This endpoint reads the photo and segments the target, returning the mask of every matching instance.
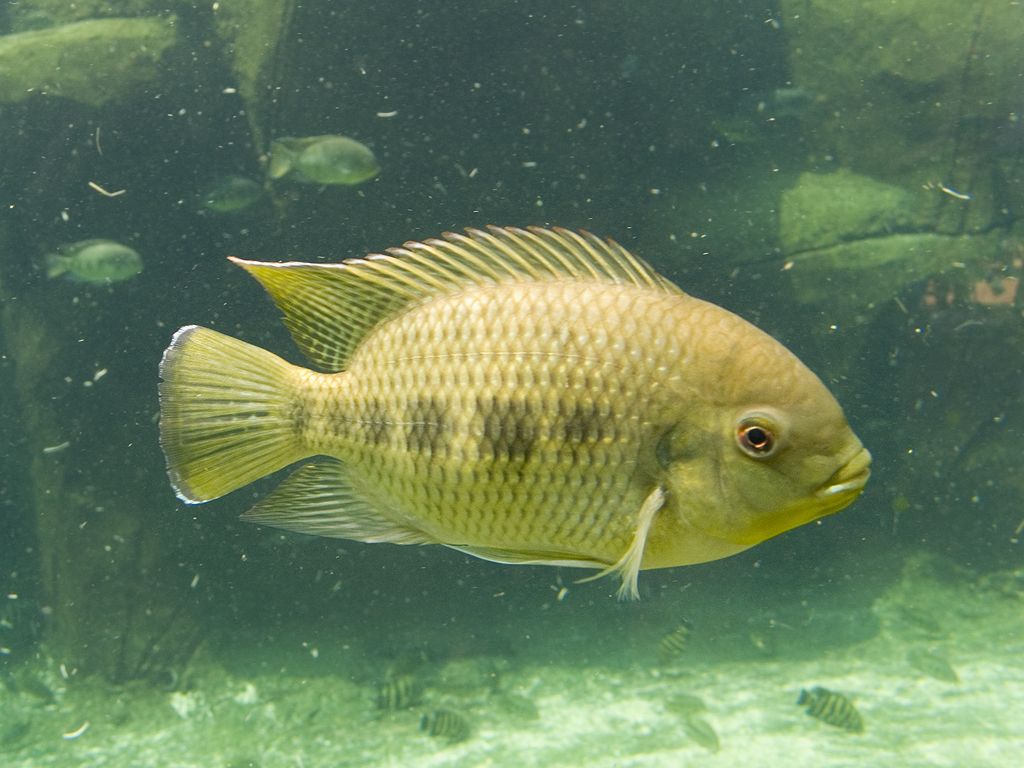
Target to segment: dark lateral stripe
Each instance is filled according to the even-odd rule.
[[[403,421],[406,440],[406,449],[413,453],[434,454],[444,447],[448,429],[447,409],[441,401],[430,397],[412,399],[406,407]]]
[[[304,433],[309,425],[309,421],[310,415],[305,401],[300,399],[296,399],[291,406],[288,416],[294,427],[296,434],[300,435]]]
[[[363,433],[368,444],[376,446],[388,442],[393,424],[380,401],[373,400],[368,402],[365,411],[361,414],[360,421]]]
[[[489,457],[496,461],[528,461],[540,436],[540,426],[539,415],[532,404],[524,398],[514,399],[503,399],[493,396],[489,398],[477,398],[476,410],[482,422],[482,430],[480,453],[482,457]]]
[[[592,402],[576,402],[560,407],[559,421],[561,426],[559,437],[570,443],[592,443],[601,441],[611,429],[611,425],[608,419],[602,417],[597,405]]]

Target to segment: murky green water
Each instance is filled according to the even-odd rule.
[[[1024,230],[1023,11],[1012,3],[824,2],[461,3],[222,0],[218,3],[32,0],[0,6],[0,765],[20,766],[571,766],[772,765],[1017,766],[1024,745],[1019,726],[1024,708],[1021,436],[1024,432]],[[448,231],[489,224],[580,227],[619,240],[687,290],[748,318],[788,345],[826,381],[875,459],[867,492],[850,508],[720,562],[641,574],[639,603],[617,603],[611,579],[576,585],[577,570],[491,564],[440,548],[369,545],[276,532],[237,521],[277,478],[199,508],[182,505],[171,491],[157,437],[157,364],[175,329],[205,324],[301,361],[272,304],[225,257],[333,262]],[[358,140],[380,165],[328,148],[283,170],[274,140],[334,134]],[[847,698],[865,721],[859,735],[805,714],[797,696],[818,685]],[[110,240],[138,252],[143,269],[93,253],[71,280],[46,273],[92,240]],[[686,639],[668,655],[661,640],[683,624]]]

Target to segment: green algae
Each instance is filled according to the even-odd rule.
[[[65,98],[94,107],[125,100],[158,82],[162,76],[161,65],[165,54],[177,41],[174,16],[138,18],[94,19],[0,37],[0,103],[18,103],[36,94]]]

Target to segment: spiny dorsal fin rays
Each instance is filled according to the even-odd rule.
[[[565,230],[559,230],[557,234],[563,237],[570,248],[566,249],[559,246],[563,243],[556,243],[554,248],[545,238],[541,236],[541,232],[532,232],[528,231],[523,234],[531,239],[535,245],[543,249],[547,254],[565,264],[565,257],[570,254],[578,264],[566,264],[568,269],[577,269],[581,267],[592,277],[599,277],[596,267],[600,262],[599,258],[589,262],[585,259],[581,259],[578,250],[572,247],[578,243],[578,234]]]
[[[485,278],[497,283],[506,278],[507,274],[503,276],[491,262],[476,255],[471,248],[462,247],[463,240],[473,243],[463,235],[456,233],[444,233],[449,242],[433,239],[423,242],[412,242],[405,244],[407,249],[419,252],[428,252],[464,275],[467,280]],[[437,245],[444,245],[444,250],[437,249]]]
[[[383,284],[373,278],[372,273],[353,261],[351,265],[320,265],[295,262],[281,263],[252,262],[231,257],[231,261],[244,268],[263,285],[283,314],[285,323],[303,353],[321,367],[330,371],[341,370],[358,341],[383,317],[393,314],[411,302],[411,291],[402,292],[391,279]]]
[[[527,238],[534,247],[538,249],[551,260],[551,263],[558,265],[565,274],[572,274],[578,268],[569,257],[570,255],[566,249],[553,247],[535,232],[520,229],[510,230],[510,236],[518,241],[522,249],[530,247],[521,241]]]
[[[232,257],[232,261],[247,270],[263,285],[285,317],[285,323],[303,354],[328,371],[342,371],[356,346],[376,325],[414,304],[474,286],[518,282],[543,282],[566,279],[615,283],[675,293],[680,290],[614,241],[605,241],[587,232],[531,227],[527,229],[490,226],[486,230],[466,229],[466,234],[446,233],[439,239],[405,243],[402,247],[337,264],[281,263],[253,262]]]
[[[580,278],[585,276],[578,272],[566,270],[563,274],[559,268],[565,261],[558,262],[544,258],[542,254],[528,244],[522,245],[515,240],[515,229],[495,229],[490,232],[472,229],[466,232],[477,241],[476,248],[487,253],[489,248],[494,253],[504,255],[503,265],[516,276],[526,276],[534,280],[541,281],[559,277],[569,277]],[[513,245],[521,246],[515,249]]]
[[[680,292],[679,288],[636,257],[614,240],[610,240],[606,243],[588,231],[584,230],[580,233],[587,241],[583,244],[589,252],[593,251],[595,246],[599,249],[605,251],[617,268],[623,270],[623,275],[628,281],[637,285],[645,285],[655,289],[668,290],[672,292]],[[573,235],[577,233],[568,233]]]
[[[601,279],[603,274],[620,276],[622,271],[618,269],[618,265],[610,266],[603,256],[607,251],[607,246],[596,251],[592,249],[588,252],[585,241],[579,234],[566,230],[560,230],[557,234],[570,242],[571,252],[583,269],[596,279]]]

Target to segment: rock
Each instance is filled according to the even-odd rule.
[[[160,64],[164,55],[176,42],[175,17],[161,17],[95,19],[0,37],[0,103],[19,103],[35,93],[67,98],[94,107],[128,98],[159,81],[161,74]]]
[[[836,245],[848,241],[919,229],[924,222],[918,212],[919,202],[913,194],[899,187],[845,170],[830,173],[802,173],[796,184],[782,194],[779,217],[779,240],[784,253],[789,255],[804,251]]]
[[[781,6],[794,85],[820,95],[826,108],[809,113],[804,124],[805,136],[818,157],[831,157],[842,166],[909,189],[930,188],[934,228],[951,233],[983,231],[1005,220],[1007,182],[998,158],[1021,153],[1018,139],[1013,136],[1012,116],[1020,114],[1020,8],[1011,3],[965,3],[958,0],[862,0],[853,4],[831,0],[783,0]],[[970,206],[942,191],[939,184],[973,198]]]
[[[992,234],[952,236],[934,233],[901,234],[879,237],[869,237],[798,254],[791,258],[792,267],[789,271],[796,296],[802,304],[821,304],[829,306],[829,317],[838,322],[846,322],[897,296],[908,286],[936,275],[980,266],[995,260],[1003,234],[997,232]]]
[[[238,90],[244,102],[254,144],[261,153],[268,149],[267,127],[269,123],[273,90],[280,76],[292,17],[295,9],[296,0],[222,0],[217,6],[214,18],[216,31],[225,50],[238,84]]]
[[[7,17],[12,32],[21,32],[40,29],[83,20],[96,18],[141,16],[152,13],[152,0],[73,0],[30,0],[26,2],[8,2]]]
[[[930,222],[930,206],[926,198],[900,187],[845,170],[825,174],[803,173],[795,185],[782,195],[779,218],[779,239],[784,254],[790,263],[788,271],[798,302],[809,305],[827,305],[835,323],[848,322],[898,295],[910,285],[953,270],[983,273],[997,260],[1005,233],[949,235],[934,231]]]

